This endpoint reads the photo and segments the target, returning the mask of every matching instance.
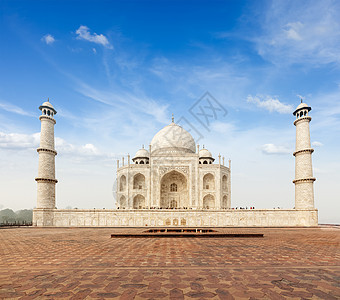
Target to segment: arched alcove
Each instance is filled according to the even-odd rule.
[[[203,208],[207,209],[211,209],[215,208],[215,199],[213,195],[210,194],[206,195],[203,199]]]
[[[122,208],[126,208],[127,204],[126,202],[126,198],[124,195],[120,197],[119,203],[119,207]]]
[[[225,175],[223,175],[222,180],[222,189],[223,191],[227,191],[228,187],[228,183],[227,176]]]
[[[169,208],[188,207],[189,205],[188,193],[187,180],[185,176],[181,173],[177,171],[173,170],[163,176],[161,180],[160,193],[160,207],[165,208]]]
[[[225,194],[222,199],[222,208],[228,208],[227,205],[227,197]]]
[[[203,178],[203,189],[214,190],[215,188],[215,182],[214,175],[213,175],[210,173],[206,174],[205,174]]]
[[[139,173],[135,175],[133,179],[133,189],[144,189],[145,187],[145,176],[142,174]]]
[[[126,177],[127,176],[123,175],[120,177],[119,184],[119,191],[124,191],[126,188]]]
[[[142,195],[139,194],[137,195],[133,198],[133,208],[136,209],[141,209],[145,207],[145,197]]]

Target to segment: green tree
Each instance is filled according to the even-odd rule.
[[[16,221],[17,217],[14,211],[10,209],[4,209],[0,211],[0,224],[13,223]]]
[[[16,217],[17,221],[21,224],[26,223],[24,224],[31,223],[32,221],[33,215],[33,211],[31,210],[23,209],[25,210],[21,210],[14,212],[16,213]]]

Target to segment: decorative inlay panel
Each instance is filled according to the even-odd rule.
[[[164,175],[164,174],[174,170],[177,171],[178,171],[187,175],[189,174],[189,167],[187,166],[161,166],[163,167],[159,167],[159,173],[160,175]]]

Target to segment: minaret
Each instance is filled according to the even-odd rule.
[[[43,103],[39,108],[42,113],[39,119],[41,122],[40,147],[36,150],[39,154],[39,158],[38,177],[34,179],[37,181],[37,209],[54,209],[56,205],[55,204],[55,186],[57,182],[55,178],[55,157],[57,154],[54,147],[54,126],[56,123],[54,116],[57,112],[56,112],[49,100]]]
[[[311,108],[301,100],[301,104],[296,109],[293,114],[296,118],[294,124],[296,127],[296,148],[293,154],[295,157],[295,179],[293,182],[295,185],[295,209],[314,209],[314,197],[313,184],[316,179],[313,177],[312,162],[312,154],[315,149],[311,149],[309,123],[312,118],[308,115]]]

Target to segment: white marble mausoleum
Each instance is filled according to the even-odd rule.
[[[136,155],[132,158],[132,165],[128,156],[128,162],[121,166],[117,163],[117,208],[122,209],[216,209],[227,209],[231,207],[231,192],[230,167],[224,166],[224,157],[222,164],[220,155],[217,164],[208,149],[199,149],[190,133],[173,122],[162,129],[155,135],[150,144],[149,151],[143,148],[137,151]]]
[[[313,151],[310,142],[309,124],[311,120],[309,113],[311,109],[306,103],[301,103],[294,112],[296,131],[295,174],[295,207],[291,209],[253,209],[235,210],[231,209],[231,162],[226,167],[224,159],[219,154],[217,162],[206,148],[200,149],[189,132],[176,123],[173,117],[171,123],[159,131],[153,138],[148,149],[141,148],[131,160],[130,156],[117,162],[117,184],[115,209],[56,209],[55,186],[58,181],[55,177],[55,157],[57,153],[54,147],[54,134],[55,116],[57,112],[48,100],[39,107],[42,113],[40,117],[41,127],[40,145],[37,150],[39,154],[39,165],[37,181],[37,206],[33,212],[33,226],[78,227],[172,227],[180,226],[191,227],[221,227],[288,226],[318,226],[318,215],[314,205],[312,158]]]

